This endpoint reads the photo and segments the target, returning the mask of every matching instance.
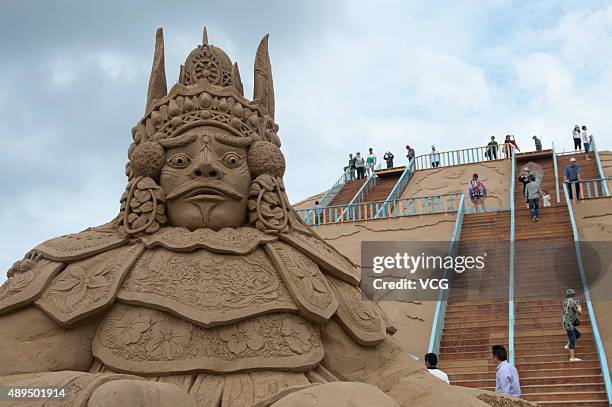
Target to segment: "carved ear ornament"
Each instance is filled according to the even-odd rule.
[[[289,230],[288,223],[288,208],[286,199],[284,199],[285,189],[281,179],[268,174],[264,174],[257,177],[251,185],[248,202],[249,216],[249,222],[261,231],[269,233],[275,233],[286,232]]]
[[[129,182],[125,191],[121,199],[121,206],[119,220],[119,233],[123,235],[134,235],[144,232],[149,234],[158,231],[161,226],[167,222],[165,211],[166,198],[163,190],[152,178],[143,176],[137,176]]]

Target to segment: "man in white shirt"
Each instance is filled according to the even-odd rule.
[[[492,347],[493,361],[497,364],[496,373],[496,385],[495,392],[506,395],[516,397],[520,397],[521,394],[519,378],[516,368],[507,361],[507,352],[503,345],[495,345]]]
[[[426,367],[429,373],[448,384],[450,384],[447,374],[437,368],[437,363],[438,361],[436,353],[427,353],[424,358]]]

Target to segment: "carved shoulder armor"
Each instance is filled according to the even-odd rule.
[[[48,240],[36,246],[33,251],[47,259],[62,262],[71,262],[87,258],[123,245],[128,241],[128,237],[123,237],[118,234],[116,225],[112,222],[76,233],[62,236]]]

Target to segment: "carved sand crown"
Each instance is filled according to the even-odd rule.
[[[274,94],[271,67],[268,50],[268,35],[264,36],[258,47],[255,60],[253,102],[245,99],[237,63],[233,63],[224,51],[208,43],[207,31],[204,27],[202,44],[191,52],[180,70],[179,80],[168,93],[165,73],[163,31],[160,27],[157,31],[153,64],[149,83],[145,115],[132,130],[133,141],[128,151],[129,161],[126,170],[129,182],[121,201],[119,225],[121,232],[132,235],[138,233],[153,233],[166,223],[164,191],[158,186],[159,174],[165,162],[165,149],[172,146],[172,139],[190,128],[207,125],[227,130],[234,143],[248,148],[247,162],[253,181],[249,197],[250,222],[263,230],[285,230],[289,223],[290,207],[282,181],[285,169],[285,160],[280,148],[281,143],[277,134],[278,128],[274,121]]]

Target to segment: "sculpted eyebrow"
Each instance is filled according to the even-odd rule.
[[[214,137],[218,142],[235,147],[247,147],[251,144],[252,140],[250,137],[243,137],[229,136],[225,134],[214,134]]]
[[[187,134],[168,139],[163,139],[158,142],[162,147],[167,148],[172,148],[181,147],[186,145],[192,142],[197,139],[197,135],[193,134]]]

